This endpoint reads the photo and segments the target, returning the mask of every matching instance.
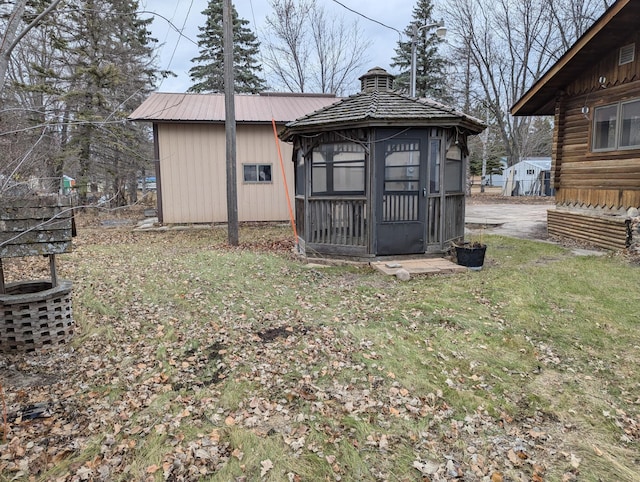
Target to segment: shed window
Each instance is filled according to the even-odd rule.
[[[596,108],[594,118],[593,151],[604,151],[621,149],[640,148],[640,99],[635,101],[620,103]]]
[[[365,191],[365,150],[361,145],[354,143],[330,143],[319,146],[312,151],[312,194],[317,195],[363,195]]]
[[[268,183],[272,182],[272,168],[271,164],[243,164],[243,174],[244,182],[249,183]]]

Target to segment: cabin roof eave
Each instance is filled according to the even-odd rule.
[[[637,28],[637,20],[640,16],[640,2],[632,0],[619,0],[606,10],[603,14],[560,58],[510,109],[512,115],[519,116],[554,115],[555,98],[571,82],[593,63],[593,58],[600,58],[612,49],[617,47],[625,32],[631,32]]]

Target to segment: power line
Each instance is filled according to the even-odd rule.
[[[347,10],[368,20],[389,29],[393,30],[398,33],[400,42],[402,37],[402,32],[399,30],[367,16],[351,8],[337,0],[331,0],[335,3],[341,6]]]
[[[169,69],[174,57],[184,30],[193,5],[193,0],[191,0],[187,13],[185,16],[183,24],[181,29],[180,30],[180,36],[176,42],[174,49],[171,55],[167,69]]]
[[[166,21],[168,24],[179,36],[184,38],[195,45],[198,45],[197,41],[191,38],[183,33],[189,13],[185,19],[182,29],[180,29],[170,20],[166,17],[154,11],[146,10],[140,10],[135,13],[138,14],[150,14],[153,16],[159,17]],[[191,8],[193,4],[193,0],[192,0],[191,5],[189,8],[190,13]],[[174,51],[175,54],[175,48]]]

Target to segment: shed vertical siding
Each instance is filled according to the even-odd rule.
[[[226,149],[224,125],[209,123],[165,123],[158,126],[159,155],[162,185],[163,222],[167,224],[178,223],[200,223],[227,222],[226,196],[226,178],[225,165]],[[238,213],[239,221],[278,221],[289,219],[284,190],[284,183],[280,169],[276,146],[271,125],[237,125],[237,157]],[[255,164],[272,164],[272,183],[244,183],[242,166],[246,163]],[[290,161],[292,150],[291,145],[281,144],[290,190],[292,186],[293,166]]]
[[[278,156],[276,141],[271,125],[238,125],[237,130],[238,195],[239,221],[281,221],[289,219],[284,181]],[[243,164],[271,164],[272,183],[243,183]],[[292,145],[284,143],[278,139],[282,153],[290,199],[293,200],[293,192],[294,168],[292,160]]]
[[[221,222],[226,220],[226,189],[224,168],[225,164],[225,140],[224,127],[211,124],[160,124],[158,129],[159,139],[159,156],[162,181],[162,196],[164,223],[194,223]],[[218,171],[214,166],[219,166]]]

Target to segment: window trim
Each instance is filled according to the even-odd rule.
[[[591,136],[591,152],[598,153],[617,151],[621,151],[636,150],[640,149],[640,144],[636,144],[628,146],[621,146],[621,143],[623,131],[623,120],[622,116],[623,106],[626,105],[636,103],[640,103],[640,98],[636,98],[634,99],[615,102],[595,107],[593,111],[594,113],[591,122],[591,127],[592,131]],[[616,124],[614,138],[616,144],[612,147],[596,148],[595,146],[597,129],[596,128],[596,114],[599,109],[609,108],[615,106],[616,108]]]
[[[243,175],[242,178],[244,184],[273,184],[273,165],[270,163],[242,163],[242,171]],[[245,174],[245,168],[251,166],[255,167],[256,171],[256,180],[247,180]],[[268,167],[271,174],[269,179],[261,180],[259,176],[261,166],[262,167]]]

